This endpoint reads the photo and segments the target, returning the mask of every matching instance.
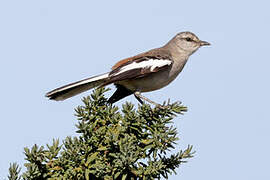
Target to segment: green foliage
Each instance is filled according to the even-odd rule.
[[[10,165],[8,179],[11,180],[16,180],[21,178],[19,175],[21,168],[19,168],[19,166],[15,163],[11,164]]]
[[[166,155],[169,151],[175,148],[176,142],[178,140],[176,128],[171,125],[173,119],[177,114],[181,114],[186,111],[186,107],[179,104],[181,103],[166,104],[166,108],[152,108],[147,104],[140,106],[136,109],[133,104],[125,102],[120,113],[118,107],[107,104],[107,100],[103,94],[109,89],[100,88],[94,91],[92,95],[82,99],[83,105],[76,108],[76,115],[78,119],[77,128],[78,137],[68,137],[64,140],[62,145],[59,145],[59,140],[53,140],[52,146],[48,145],[46,148],[35,145],[30,149],[25,147],[24,151],[27,162],[24,166],[28,169],[23,173],[21,178],[19,175],[20,170],[17,164],[12,164],[9,170],[9,174],[8,178],[12,180],[27,179],[31,180],[44,179],[76,179],[80,180],[99,179],[119,179],[123,180],[128,179],[159,179],[162,177],[167,178],[181,164],[187,161],[186,159],[192,157],[192,146],[188,146],[185,150],[180,150],[177,154]]]

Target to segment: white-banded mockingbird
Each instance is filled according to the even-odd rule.
[[[46,97],[57,101],[66,99],[93,88],[96,87],[101,87],[114,83],[117,89],[113,95],[109,98],[108,102],[113,103],[129,95],[133,94],[140,103],[143,103],[142,99],[156,105],[158,104],[141,95],[141,92],[147,92],[159,89],[167,85],[175,79],[180,72],[181,72],[189,57],[191,55],[202,46],[209,45],[211,44],[201,40],[194,34],[190,32],[180,32],[165,45],[159,48],[154,49],[120,61],[113,66],[110,72],[78,81],[53,90],[47,93]]]

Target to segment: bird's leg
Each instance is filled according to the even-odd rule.
[[[136,93],[134,93],[134,97],[142,104],[144,104],[144,103],[141,99],[141,98],[136,95]]]
[[[156,106],[161,107],[163,106],[159,104],[141,95],[142,94],[138,91],[137,90],[134,94],[135,98],[142,104],[144,104],[144,101],[143,103],[142,99]]]

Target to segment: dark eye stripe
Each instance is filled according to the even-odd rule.
[[[193,41],[191,38],[187,37],[186,40],[187,41],[189,42]]]

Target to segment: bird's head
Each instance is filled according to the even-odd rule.
[[[211,44],[205,41],[201,41],[194,33],[190,32],[180,32],[182,33],[178,33],[172,40],[178,48],[190,54],[194,53],[194,52],[202,46],[206,46]]]

